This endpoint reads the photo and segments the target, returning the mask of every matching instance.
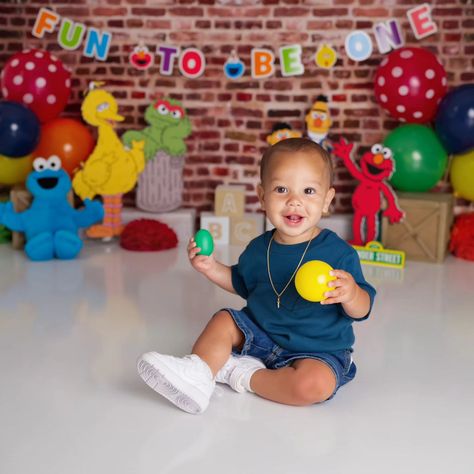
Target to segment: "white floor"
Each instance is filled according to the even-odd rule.
[[[372,319],[356,326],[357,340],[355,358],[359,369],[357,377],[326,404],[304,408],[285,407],[248,394],[239,395],[220,385],[206,414],[195,416],[181,412],[146,386],[136,374],[135,360],[143,351],[154,350],[181,355],[185,354],[211,314],[224,305],[241,306],[241,300],[213,286],[190,268],[184,248],[149,254],[128,253],[115,245],[89,243],[77,261],[33,263],[3,244],[0,249],[0,474],[185,474],[190,473],[363,474],[465,474],[474,472],[473,434],[474,414],[474,264],[449,257],[444,265],[408,262],[405,272],[364,267],[368,278],[379,290]],[[240,252],[238,248],[218,252],[226,263],[234,262]]]

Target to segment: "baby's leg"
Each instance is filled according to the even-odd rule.
[[[209,365],[214,376],[216,375],[219,370],[226,362],[229,358],[233,347],[240,347],[244,341],[244,335],[235,323],[233,319],[227,311],[219,311],[209,322],[204,330],[197,340],[191,352],[197,355]]]
[[[273,401],[290,405],[304,406],[325,401],[333,394],[336,387],[336,378],[332,369],[326,363],[313,359],[299,359],[290,366],[275,370],[263,369],[254,373],[250,381],[250,386],[255,393],[262,397]]]

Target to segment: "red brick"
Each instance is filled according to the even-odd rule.
[[[206,151],[218,151],[220,148],[220,144],[216,142],[204,142],[206,143],[202,144],[202,149]]]
[[[365,17],[378,18],[385,19],[390,17],[390,14],[387,8],[354,8],[353,11],[353,15],[356,17]]]
[[[297,117],[301,116],[301,112],[298,110],[290,110],[287,109],[283,110],[269,110],[268,113],[268,117],[277,117],[281,118],[288,117]]]
[[[216,167],[212,169],[212,174],[216,176],[228,176],[229,174],[229,170],[228,168],[220,167]]]
[[[163,8],[157,8],[139,7],[135,7],[131,9],[131,13],[134,15],[141,16],[164,16],[166,12],[167,11]]]
[[[115,19],[111,20],[108,20],[107,25],[112,28],[123,28],[124,26],[124,21],[122,20]]]
[[[349,12],[350,11],[346,8],[315,8],[312,12],[314,16],[319,17],[329,17],[327,16],[338,18],[336,17],[347,16]]]
[[[195,24],[196,28],[204,29],[208,29],[211,28],[212,24],[210,21],[206,20],[197,20]]]
[[[442,28],[445,29],[458,29],[459,27],[459,21],[455,20],[446,20],[442,22]],[[474,21],[472,21],[472,22],[474,26]],[[464,23],[463,21],[463,26],[465,26]]]
[[[265,25],[267,29],[278,29],[282,28],[282,23],[281,21],[271,20],[269,21],[267,21]]]
[[[303,17],[307,16],[310,12],[310,8],[304,8],[300,7],[296,8],[292,7],[293,8],[275,8],[274,13],[275,17],[280,17],[284,18],[291,17]]]
[[[114,16],[124,16],[128,13],[126,8],[119,8],[103,7],[100,7],[92,9],[92,15],[97,16],[105,16],[109,17]]]
[[[240,101],[251,101],[252,99],[252,94],[246,93],[237,93],[236,96],[237,100]]]
[[[438,16],[460,16],[464,13],[463,12],[462,8],[446,8],[434,7],[432,10],[432,15],[433,17]]]
[[[246,8],[242,10],[241,11],[241,16],[243,12],[243,16],[253,18],[267,18],[272,16],[272,11],[268,8]]]
[[[333,27],[333,22],[329,20],[322,21],[318,21],[312,20],[314,21],[308,21],[307,26],[309,31],[318,30],[325,30],[329,29]]]
[[[270,81],[266,80],[263,87],[267,90],[276,90],[280,91],[285,90],[292,90],[293,86],[291,82],[287,80],[279,79],[280,80]]]
[[[155,29],[158,30],[162,30],[171,29],[171,21],[167,20],[163,20],[147,19],[145,23],[145,28]]]
[[[246,125],[248,129],[253,129],[251,130],[257,129],[261,129],[262,127],[262,125],[260,121],[247,121]]]
[[[466,73],[462,73],[460,76],[461,81],[466,82],[470,82],[474,81],[474,72],[464,72]]]
[[[371,21],[356,21],[356,23],[355,28],[358,29],[365,30],[363,29],[368,29],[372,28],[373,24],[373,22]]]
[[[339,20],[337,21],[335,26],[340,29],[352,29],[354,24],[355,23],[351,20]]]
[[[90,12],[89,13],[89,8],[83,7],[56,7],[55,10],[57,13],[63,17],[67,17],[76,19],[78,17],[82,17],[89,16]],[[28,14],[29,10],[27,7],[26,11]],[[35,9],[34,13],[37,13],[37,10]]]
[[[263,27],[263,23],[264,22],[255,20],[253,21],[243,21],[239,20],[234,22],[234,28],[239,29],[251,30],[252,29],[262,29]]]
[[[168,11],[169,14],[182,17],[203,17],[204,15],[204,11],[202,8],[196,7],[177,7],[173,8],[169,8]]]
[[[263,112],[260,110],[248,109],[241,107],[233,107],[230,112],[233,118],[234,117],[255,117],[259,118],[263,116]]]
[[[216,19],[214,26],[218,29],[229,29],[233,26],[232,25],[231,21],[217,21]]]
[[[199,176],[209,176],[210,173],[208,168],[204,167],[200,167],[196,169],[198,177]]]

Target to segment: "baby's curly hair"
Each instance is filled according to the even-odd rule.
[[[271,157],[279,153],[303,152],[310,154],[314,154],[322,158],[326,166],[329,176],[329,187],[332,187],[333,181],[333,170],[332,161],[330,155],[323,147],[309,139],[305,138],[289,138],[283,140],[268,148],[263,155],[260,164],[260,178],[262,183]]]

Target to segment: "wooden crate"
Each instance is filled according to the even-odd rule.
[[[405,213],[405,219],[397,224],[389,224],[387,217],[382,219],[382,243],[385,248],[405,251],[407,259],[441,263],[446,256],[451,227],[453,220],[454,197],[450,194],[440,193],[397,193],[399,206]]]

